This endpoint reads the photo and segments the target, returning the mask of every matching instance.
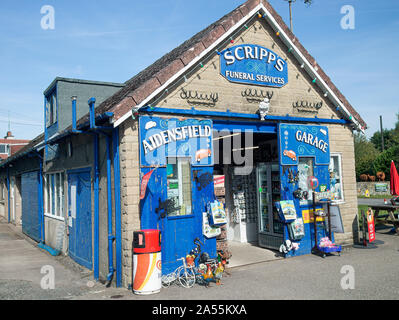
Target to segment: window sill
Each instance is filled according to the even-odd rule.
[[[64,217],[57,216],[47,213],[45,213],[44,216],[50,218],[61,221],[65,221]]]
[[[172,216],[168,216],[168,220],[174,220],[188,218],[192,218],[195,216],[192,214],[188,215],[180,215]]]
[[[345,200],[335,200],[337,201],[333,201],[332,200],[331,205],[340,205],[345,204]]]

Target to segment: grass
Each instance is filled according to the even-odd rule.
[[[385,194],[387,195],[373,195],[369,197],[365,197],[364,195],[358,195],[358,198],[367,199],[390,199],[392,196],[389,194]]]
[[[363,222],[363,218],[361,212],[363,209],[365,213],[366,213],[369,207],[370,206],[364,205],[359,205],[358,208],[358,218],[360,230],[362,230]],[[380,210],[380,212],[378,216],[378,220],[374,222],[376,225],[380,224],[382,224],[377,221],[388,216],[388,212],[385,210]],[[398,213],[395,213],[395,217],[397,214]]]

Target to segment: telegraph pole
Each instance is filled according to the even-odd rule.
[[[289,6],[290,22],[290,28],[291,32],[293,32],[293,28],[292,13],[292,2],[294,1],[290,0],[289,1]]]
[[[382,116],[380,114],[380,125],[381,137],[381,141],[382,151],[383,153],[385,148],[384,143],[384,139],[383,124]]]

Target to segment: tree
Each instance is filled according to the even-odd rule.
[[[393,146],[394,145],[393,136],[393,130],[391,130],[385,129],[384,131],[383,129],[384,145],[384,150],[386,150]],[[375,148],[381,152],[383,151],[382,148],[381,133],[380,131],[376,131],[370,139],[370,141],[374,144]]]
[[[389,130],[384,128],[383,132],[384,142],[384,150],[386,150],[398,144],[399,144],[399,113],[396,114],[397,120],[397,121],[394,128]],[[381,133],[380,131],[376,131],[373,135],[370,140],[379,151],[382,151],[381,137]]]
[[[289,7],[290,23],[290,28],[291,32],[293,32],[293,28],[292,15],[292,3],[297,1],[295,0],[284,0],[287,1],[289,3]],[[310,6],[312,4],[313,0],[303,0],[306,5]]]
[[[377,172],[381,171],[385,173],[387,181],[388,180],[390,179],[390,168],[392,159],[397,165],[399,162],[399,144],[398,144],[391,147],[378,155],[374,161],[374,168],[375,172]]]
[[[356,176],[359,181],[360,174],[366,174],[375,175],[374,162],[378,155],[378,151],[370,141],[368,141],[365,135],[360,133],[355,133],[354,138],[355,157],[356,171]]]

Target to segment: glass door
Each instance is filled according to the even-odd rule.
[[[264,163],[259,163],[257,167],[257,184],[258,206],[258,210],[259,232],[262,233],[271,233],[270,224],[270,195],[271,197],[270,188],[270,169],[268,165]]]
[[[257,183],[258,205],[259,227],[259,232],[262,233],[276,235],[283,235],[283,225],[279,220],[277,209],[275,208],[274,203],[280,200],[280,181],[279,166],[278,164],[264,163],[259,163],[257,167]]]
[[[280,177],[280,168],[278,164],[272,164],[270,165],[271,173],[271,191],[272,197],[270,212],[274,212],[273,213],[271,217],[271,222],[273,233],[276,234],[282,235],[284,231],[283,230],[283,224],[280,220],[278,214],[277,208],[274,204],[279,201],[281,200],[281,193],[280,184],[281,186]]]

